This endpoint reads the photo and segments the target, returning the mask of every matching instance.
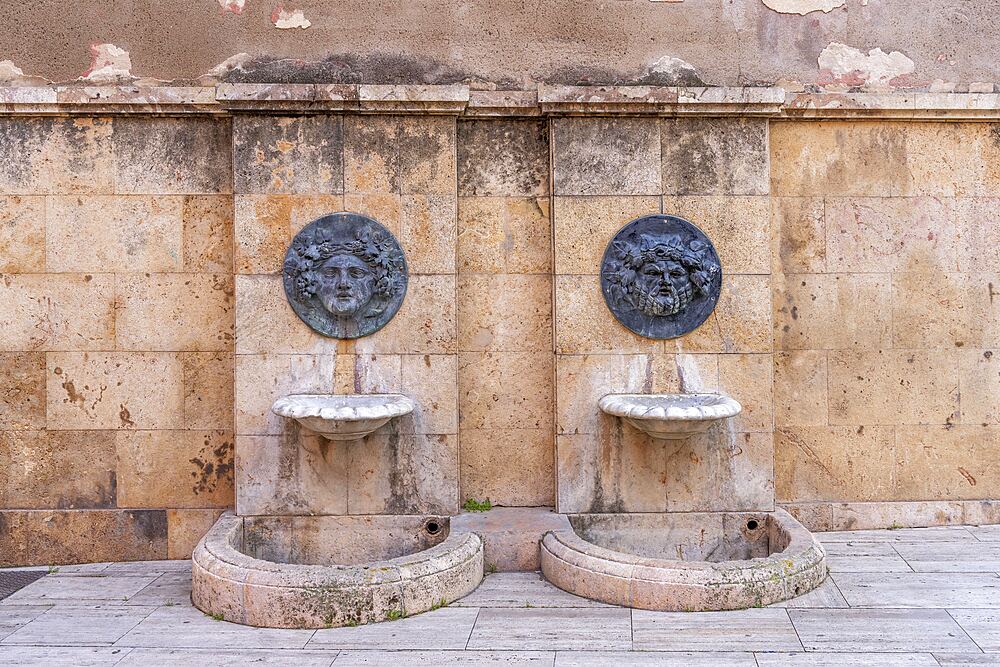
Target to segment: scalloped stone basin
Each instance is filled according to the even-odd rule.
[[[353,441],[362,439],[394,418],[409,414],[416,408],[413,400],[401,394],[348,394],[334,395],[312,394],[298,394],[280,398],[272,405],[272,412],[280,416],[294,419],[307,429],[333,441]]]
[[[825,552],[813,535],[789,514],[779,509],[771,513],[710,513],[574,515],[569,518],[574,530],[549,531],[543,538],[540,553],[542,572],[549,581],[570,593],[616,605],[660,611],[697,611],[741,609],[772,604],[804,594],[821,584],[827,576]]]
[[[715,393],[680,393],[676,394],[609,394],[600,399],[599,406],[603,412],[620,418],[655,439],[668,440],[678,440],[706,431],[717,421],[735,416],[743,410],[741,404],[727,395]]]
[[[461,598],[476,588],[483,578],[483,541],[474,533],[450,534],[449,517],[382,516],[350,517],[239,517],[227,511],[195,548],[192,560],[192,601],[200,610],[232,622],[261,627],[286,628],[318,628],[371,623],[421,613]]]

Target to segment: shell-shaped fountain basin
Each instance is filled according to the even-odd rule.
[[[412,413],[416,406],[413,400],[401,394],[343,394],[339,395],[317,394],[296,394],[278,399],[272,406],[272,412],[280,416],[295,419],[305,428],[329,440],[338,441],[353,441],[362,439],[394,418]]]
[[[677,393],[673,394],[607,394],[600,400],[599,407],[603,412],[620,418],[655,439],[668,440],[680,440],[706,431],[717,421],[738,415],[742,410],[740,403],[731,397],[717,393]]]

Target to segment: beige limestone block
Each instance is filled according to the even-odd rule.
[[[825,204],[822,197],[771,197],[771,235],[772,273],[824,273],[827,267],[826,254],[827,250]]]
[[[552,351],[551,299],[552,291],[551,277],[546,275],[509,275],[461,275],[458,280],[459,335],[458,346],[461,351]]]
[[[302,355],[268,354],[264,355],[237,355],[235,363],[235,413],[236,433],[240,435],[278,435],[294,431],[295,422],[273,414],[271,408],[275,400],[284,396],[301,393],[333,393],[333,357],[326,355]]]
[[[399,514],[432,513],[456,514],[458,510],[458,435],[394,434],[390,425],[387,432],[373,434],[361,442],[351,443],[349,450],[349,476],[348,509],[350,514]]]
[[[552,119],[552,128],[554,195],[658,195],[662,193],[660,123],[656,118],[581,118],[568,117]]]
[[[385,227],[399,239],[401,234],[402,204],[402,196],[394,193],[370,192],[348,193],[344,195],[344,204],[343,208],[347,211],[358,213],[373,218]]]
[[[459,422],[459,364],[457,355],[425,355],[401,355],[401,391],[416,402],[417,408],[413,413],[398,419],[398,428],[401,433],[454,434],[458,432]]]
[[[780,427],[775,431],[774,446],[774,461],[776,484],[776,496],[779,501],[845,500],[867,501],[892,497],[894,484],[894,451],[893,428],[867,425],[863,426],[792,426]]]
[[[109,274],[8,274],[0,278],[0,349],[14,351],[49,350],[78,350],[111,349],[114,344],[114,276]]]
[[[114,171],[112,145],[112,123],[110,119],[97,117],[23,117],[7,116],[0,125],[0,192],[8,194],[104,194],[113,192]]]
[[[959,234],[958,270],[965,272],[984,271],[1000,272],[1000,198],[996,197],[959,198],[950,203],[956,217]]]
[[[45,354],[40,352],[15,352],[11,353],[0,353],[0,431],[44,429],[46,425],[46,411],[45,379],[46,375]]]
[[[28,555],[28,532],[27,527],[29,512],[14,510],[2,510],[0,514],[0,566],[9,567],[27,565],[32,562]]]
[[[587,512],[662,512],[667,510],[667,482],[666,447],[651,440],[646,435],[616,419],[609,418],[600,434],[557,435],[557,511],[564,513]]]
[[[172,430],[142,431],[117,432],[116,439],[117,464],[116,468],[117,490],[117,506],[123,508],[190,507],[194,508],[227,507],[233,504],[234,458],[234,441],[232,432],[222,431]]]
[[[344,125],[344,172],[345,190],[349,193],[367,193],[378,192],[404,194],[456,194],[456,168],[455,119],[445,117],[347,116]]]
[[[223,510],[211,509],[167,509],[168,549],[167,558],[172,559],[186,559],[190,558],[195,547],[204,535],[210,530],[221,514]]]
[[[0,432],[0,501],[4,507],[27,509],[66,509],[111,508],[116,507],[116,482],[114,449],[115,433],[111,431],[47,431]]]
[[[960,223],[952,202],[929,197],[857,198],[827,197],[825,208],[827,235],[827,267],[832,272],[887,272],[936,270],[947,271],[957,269],[960,232]]]
[[[463,502],[470,498],[480,500],[489,499],[494,506],[531,507],[554,505],[554,436],[551,429],[515,429],[462,430],[460,434],[461,490],[459,500]]]
[[[967,314],[968,332],[962,336],[985,348],[1000,346],[1000,297],[1000,273],[971,273],[965,275],[965,310]]]
[[[641,216],[660,213],[662,205],[658,197],[609,195],[584,197],[572,196],[560,196],[553,199],[553,220],[555,232],[555,270],[557,274],[582,274],[595,275],[600,273],[603,256],[608,243],[623,226],[632,220]]]
[[[671,215],[676,215],[691,222],[702,230],[713,243],[720,259],[724,273],[735,274],[767,274],[771,272],[770,248],[770,206],[768,197],[758,196],[680,196],[663,198],[663,213]]]
[[[906,148],[906,159],[901,169],[903,178],[899,189],[892,194],[925,195],[936,197],[959,197],[979,195],[995,195],[1000,184],[1000,170],[995,163],[1000,157],[1000,149],[989,124],[973,123],[943,123],[928,122],[902,124]]]
[[[403,393],[403,381],[402,372],[403,356],[395,354],[373,354],[361,355],[339,354],[335,357],[334,382],[334,392],[347,394],[354,393],[366,394],[377,393]],[[430,360],[426,363],[430,367]]]
[[[958,352],[959,362],[959,379],[961,423],[966,424],[993,424],[1000,423],[1000,351],[995,350],[962,350]]]
[[[360,443],[334,443],[315,436],[304,435],[296,425],[287,435],[259,436],[236,436],[236,510],[239,515],[275,515],[347,514],[349,449]],[[298,442],[301,437],[314,438],[309,451]]]
[[[548,124],[545,119],[484,119],[459,121],[457,128],[457,165],[459,194],[463,196],[538,197],[548,194],[549,184],[549,157]]]
[[[229,195],[193,195],[184,198],[182,212],[182,242],[183,270],[190,272],[215,273],[233,273],[234,223],[233,197]]]
[[[901,426],[896,429],[895,491],[890,498],[898,500],[924,499],[929,500],[970,500],[996,497],[1000,486],[1000,429],[992,425],[959,425],[955,426]]]
[[[60,430],[93,429],[171,429],[184,428],[183,407],[184,402],[183,365],[176,354],[161,352],[53,352],[47,354],[46,407],[48,428]]]
[[[461,421],[461,429],[513,429],[518,428],[551,430],[553,409],[553,355],[549,352],[512,351],[508,352],[463,352],[459,354],[458,380]]]
[[[161,560],[167,558],[167,519],[165,510],[84,510],[54,511],[28,513],[24,525],[27,541],[29,558],[36,564],[58,563],[63,564],[112,561]]]
[[[736,399],[742,405],[742,412],[726,422],[726,428],[738,432],[770,433],[773,429],[774,415],[772,400],[772,390],[774,386],[772,356],[767,354],[718,354],[719,375],[718,390]]]
[[[225,351],[233,349],[234,329],[234,297],[232,276],[220,274],[190,274],[178,273],[162,274],[134,274],[116,275],[116,314],[115,325],[116,347],[122,350],[184,351]]]
[[[846,425],[869,424],[942,424],[951,423],[958,420],[958,365],[957,352],[953,350],[896,350],[858,351],[840,350],[828,352],[829,418],[831,424]]]
[[[773,362],[774,366],[773,377],[775,421],[776,426],[803,426],[824,425],[828,423],[828,392],[827,355],[826,351],[801,350],[803,351],[775,352]]]
[[[599,408],[598,401],[607,393],[649,393],[683,391],[716,390],[718,381],[718,363],[715,355],[611,354],[594,355],[559,355],[556,359],[556,429],[559,434],[595,434],[601,432],[602,425],[614,418],[604,414]]]
[[[666,451],[666,511],[772,511],[774,499],[773,446],[771,433],[738,433],[724,425],[718,425],[704,433],[679,442],[678,448]],[[650,446],[665,446],[654,442]]]
[[[662,341],[642,337],[633,333],[617,322],[605,304],[597,275],[557,275],[555,279],[555,350],[560,354],[617,353],[656,353],[664,351]]]
[[[343,149],[344,133],[342,117],[337,115],[277,116],[267,115],[238,115],[232,120],[233,136],[233,191],[240,194],[337,194],[343,191]]]
[[[385,327],[377,332],[355,341],[357,353],[445,354],[456,352],[457,346],[456,306],[456,275],[410,275],[406,297],[400,309]]]
[[[550,273],[552,264],[552,225],[547,198],[483,197],[460,197],[458,201],[458,218],[457,259],[459,272],[470,274],[474,273],[493,274],[508,273],[515,274]]]
[[[45,271],[45,198],[40,196],[0,196],[0,273],[39,273]]]
[[[234,356],[228,352],[193,352],[178,354],[183,370],[184,404],[184,428],[204,430],[221,430],[232,431],[234,427]]]
[[[337,341],[314,332],[295,314],[288,303],[280,275],[236,275],[235,280],[235,311],[236,335],[235,350],[237,354],[282,353],[318,353],[331,352],[337,350]]]
[[[231,141],[231,125],[229,118],[192,117],[180,118],[133,116],[119,116],[114,119],[112,140],[114,157],[115,193],[180,194],[231,193],[233,164]]]
[[[901,272],[892,275],[892,298],[893,346],[904,349],[954,347],[979,344],[981,340],[977,333],[982,330],[980,318],[985,314],[977,311],[975,304],[967,299],[973,277],[967,274],[947,273],[921,273]]]
[[[769,191],[768,123],[766,119],[743,118],[680,118],[663,120],[661,127],[663,170],[663,193],[687,195],[767,195]]]
[[[278,274],[282,272],[285,255],[294,235],[314,219],[344,209],[344,199],[343,195],[243,195],[235,195],[234,225],[235,231],[235,252],[236,272],[247,274]]]
[[[842,274],[787,274],[774,276],[774,336],[775,348],[781,350],[814,349],[877,349],[891,345],[891,299],[890,276],[883,274]]]
[[[887,197],[901,190],[906,178],[904,168],[908,155],[905,135],[900,124],[877,121],[854,121],[790,122],[772,123],[770,130],[771,194],[778,196],[874,196]]]
[[[709,352],[728,353],[740,352],[749,353],[768,353],[772,351],[771,275],[724,275],[720,297],[715,309],[702,325],[683,337],[664,341],[665,351]]]
[[[402,195],[401,202],[400,227],[398,239],[404,251],[410,275],[419,274],[448,274],[456,272],[457,216],[457,202],[454,195]]]
[[[46,267],[49,272],[159,272],[180,271],[183,265],[183,198],[178,196],[70,197],[59,196],[46,198]]]

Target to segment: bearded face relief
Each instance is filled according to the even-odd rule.
[[[620,322],[635,333],[651,338],[673,338],[686,334],[701,325],[716,306],[721,286],[721,265],[710,240],[693,224],[676,216],[652,215],[634,220],[621,229],[608,246],[602,263],[601,274],[602,291],[609,309]]]
[[[298,316],[317,333],[336,338],[356,338],[373,333],[385,325],[397,312],[405,295],[408,276],[405,258],[399,244],[390,232],[372,218],[347,212],[328,215],[313,221],[295,236],[286,254],[283,277],[287,299]]]

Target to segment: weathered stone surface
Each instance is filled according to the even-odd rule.
[[[955,651],[975,651],[977,646],[945,610],[905,610],[897,609],[881,610],[851,609],[847,610],[794,610],[789,612],[798,635],[806,649],[812,651]]]
[[[113,191],[112,123],[110,119],[97,117],[63,118],[52,117],[30,118],[5,117],[0,125],[0,162],[4,165],[0,172],[0,190],[7,194],[88,194],[109,193]]]
[[[825,201],[820,197],[776,197],[771,197],[771,227],[772,269],[774,273],[822,273],[826,271],[827,261],[827,233],[825,213]]]
[[[781,501],[822,499],[845,500],[871,500],[892,496],[894,487],[893,472],[894,444],[892,428],[870,426],[812,426],[780,427],[775,431],[774,448],[774,461],[777,499]]]
[[[807,351],[779,352],[773,355],[774,370],[773,377],[775,424],[781,426],[823,425],[828,423],[828,389],[827,356],[826,351]]]
[[[0,273],[33,273],[45,271],[45,198],[40,196],[2,196],[0,200]]]
[[[233,503],[234,453],[233,433],[222,431],[182,431],[158,430],[154,431],[134,431],[118,433],[115,439],[117,455],[117,506],[124,508],[192,508],[226,507]]]
[[[732,119],[684,118],[663,121],[661,127],[663,166],[663,194],[698,195],[765,195],[769,193],[768,122],[761,119]]]
[[[459,325],[458,344],[461,351],[550,351],[552,347],[551,306],[551,280],[549,276],[519,275],[462,275],[458,282]]]
[[[772,511],[774,498],[773,447],[771,433],[737,433],[728,431],[725,426],[717,426],[708,432],[683,441],[677,450],[667,453],[665,466],[666,511]]]
[[[209,509],[168,509],[167,514],[168,542],[167,557],[171,559],[189,559],[196,545],[209,530],[221,514],[223,510]]]
[[[747,196],[678,196],[674,197],[663,197],[663,211],[667,214],[680,216],[700,228],[713,244],[719,255],[723,272],[730,274],[767,274],[771,272],[769,253],[770,235],[770,212],[768,198]]]
[[[0,430],[27,430],[44,428],[46,423],[45,403],[45,354],[40,352],[17,352],[13,353],[0,353]]]
[[[344,175],[345,191],[349,193],[366,193],[429,194],[456,195],[456,124],[454,119],[445,117],[349,116],[344,121]]]
[[[997,460],[1000,449],[1000,430],[995,426],[960,425],[956,426],[901,426],[896,429],[895,499],[904,500],[917,497],[933,500],[954,500],[992,498],[1000,486],[1000,465]]]
[[[183,198],[178,196],[93,196],[89,197],[51,197],[46,200],[46,269],[51,272],[168,272],[181,270],[183,266]],[[87,243],[87,252],[81,252],[79,246],[84,239]]]
[[[514,610],[504,609],[482,609],[468,644],[469,649],[514,650],[534,649],[539,650],[584,650],[599,647],[603,648],[626,649],[631,647],[631,632],[629,611],[622,609],[575,609],[570,611],[547,609]]]
[[[715,309],[703,324],[685,337],[665,343],[665,349],[669,350],[672,344],[677,351],[735,353],[770,353],[772,349],[772,340],[769,334],[772,322],[771,307],[769,296],[771,292],[771,275],[724,275],[721,294]]]
[[[234,241],[234,222],[233,197],[224,195],[197,195],[184,198],[182,210],[182,242],[183,270],[192,272],[231,274],[234,270],[233,263]]]
[[[1000,359],[998,350],[962,350],[958,352],[959,362],[959,379],[961,422],[967,424],[993,424],[1000,423]]]
[[[401,376],[401,392],[415,400],[416,408],[413,413],[399,420],[398,428],[400,433],[457,434],[459,426],[459,359],[454,355],[402,355],[400,360]]]
[[[462,429],[510,429],[519,428],[552,430],[553,394],[552,386],[553,360],[550,352],[463,352],[459,354],[458,380],[461,391],[459,398]]]
[[[99,350],[112,348],[114,335],[114,276],[107,274],[11,274],[0,278],[0,327],[4,331],[0,341],[0,349],[7,351],[63,350]]]
[[[232,173],[231,128],[229,119],[194,118],[130,117],[114,118],[112,139],[114,160],[115,193],[183,194],[222,193],[232,192]]]
[[[374,434],[361,443],[354,443],[349,449],[348,514],[371,514],[428,513],[455,514],[458,509],[458,439],[456,435],[397,434]]]
[[[159,352],[62,352],[47,354],[47,404],[48,428],[62,430],[85,429],[144,429],[183,428],[183,368],[176,354]]]
[[[533,507],[554,505],[554,436],[551,429],[497,428],[472,430],[463,426],[460,435],[460,502],[469,499],[489,499],[493,504],[508,507]]]
[[[116,298],[115,331],[117,348],[123,350],[187,351],[225,351],[233,349],[234,329],[234,292],[232,276],[217,274],[147,274],[120,275],[116,276]]]
[[[250,274],[277,274],[281,272],[285,254],[293,236],[312,220],[345,208],[344,197],[340,195],[237,194],[235,198],[235,272]],[[375,219],[384,224],[394,233],[398,233],[398,222],[394,227],[375,214]],[[356,210],[367,215],[368,211]],[[347,206],[352,211],[355,207]]]
[[[183,410],[185,427],[191,429],[214,430],[234,430],[234,356],[227,352],[192,352],[177,355],[182,366],[184,394],[184,403]]]
[[[342,193],[344,175],[342,155],[344,137],[343,118],[335,115],[289,116],[264,116],[240,115],[233,119],[233,144],[234,192],[241,194],[301,194]]]
[[[774,277],[773,313],[775,347],[780,350],[812,349],[816,350],[853,348],[863,350],[891,347],[891,291],[889,275],[881,274],[787,274]]]
[[[719,391],[736,399],[742,405],[742,411],[727,423],[726,428],[738,432],[771,433],[774,421],[774,411],[772,403],[773,373],[770,355],[754,354],[726,354],[718,356],[719,372]]]
[[[29,509],[96,509],[116,507],[117,484],[114,448],[115,434],[110,431],[35,431],[0,432],[0,505],[6,508]]]
[[[5,563],[11,565],[19,565],[31,562],[66,564],[102,561],[165,559],[167,551],[167,526],[165,510],[93,510],[85,509],[68,511],[44,511],[10,512],[4,513],[4,521],[15,526],[25,545],[24,560]]]
[[[515,274],[550,273],[552,265],[552,223],[549,212],[548,198],[496,197],[460,197],[458,201],[458,227],[457,254],[458,270],[463,273]]]
[[[647,215],[660,213],[661,203],[658,197],[623,196],[619,194],[611,194],[604,196],[560,196],[554,198],[553,220],[555,231],[555,273],[560,274],[581,274],[594,275],[600,272],[602,258],[609,241],[625,225],[633,219]]]
[[[555,279],[555,347],[558,354],[605,353],[654,353],[663,351],[663,341],[645,338],[633,333],[617,322],[607,309],[600,291],[599,276],[557,275]],[[589,326],[580,326],[579,322],[587,322]]]
[[[328,356],[271,354],[267,355],[237,355],[235,366],[235,388],[236,432],[240,435],[282,434],[293,430],[292,423],[272,413],[271,408],[275,400],[289,394],[302,393],[331,393],[333,388],[333,373],[332,358]]]
[[[483,120],[459,121],[457,129],[458,163],[458,191],[461,196],[475,196],[530,197],[547,195],[549,188],[549,151],[547,122],[540,120]]]
[[[552,128],[554,195],[659,195],[662,191],[660,153],[660,124],[655,118],[559,118],[552,121]]]

